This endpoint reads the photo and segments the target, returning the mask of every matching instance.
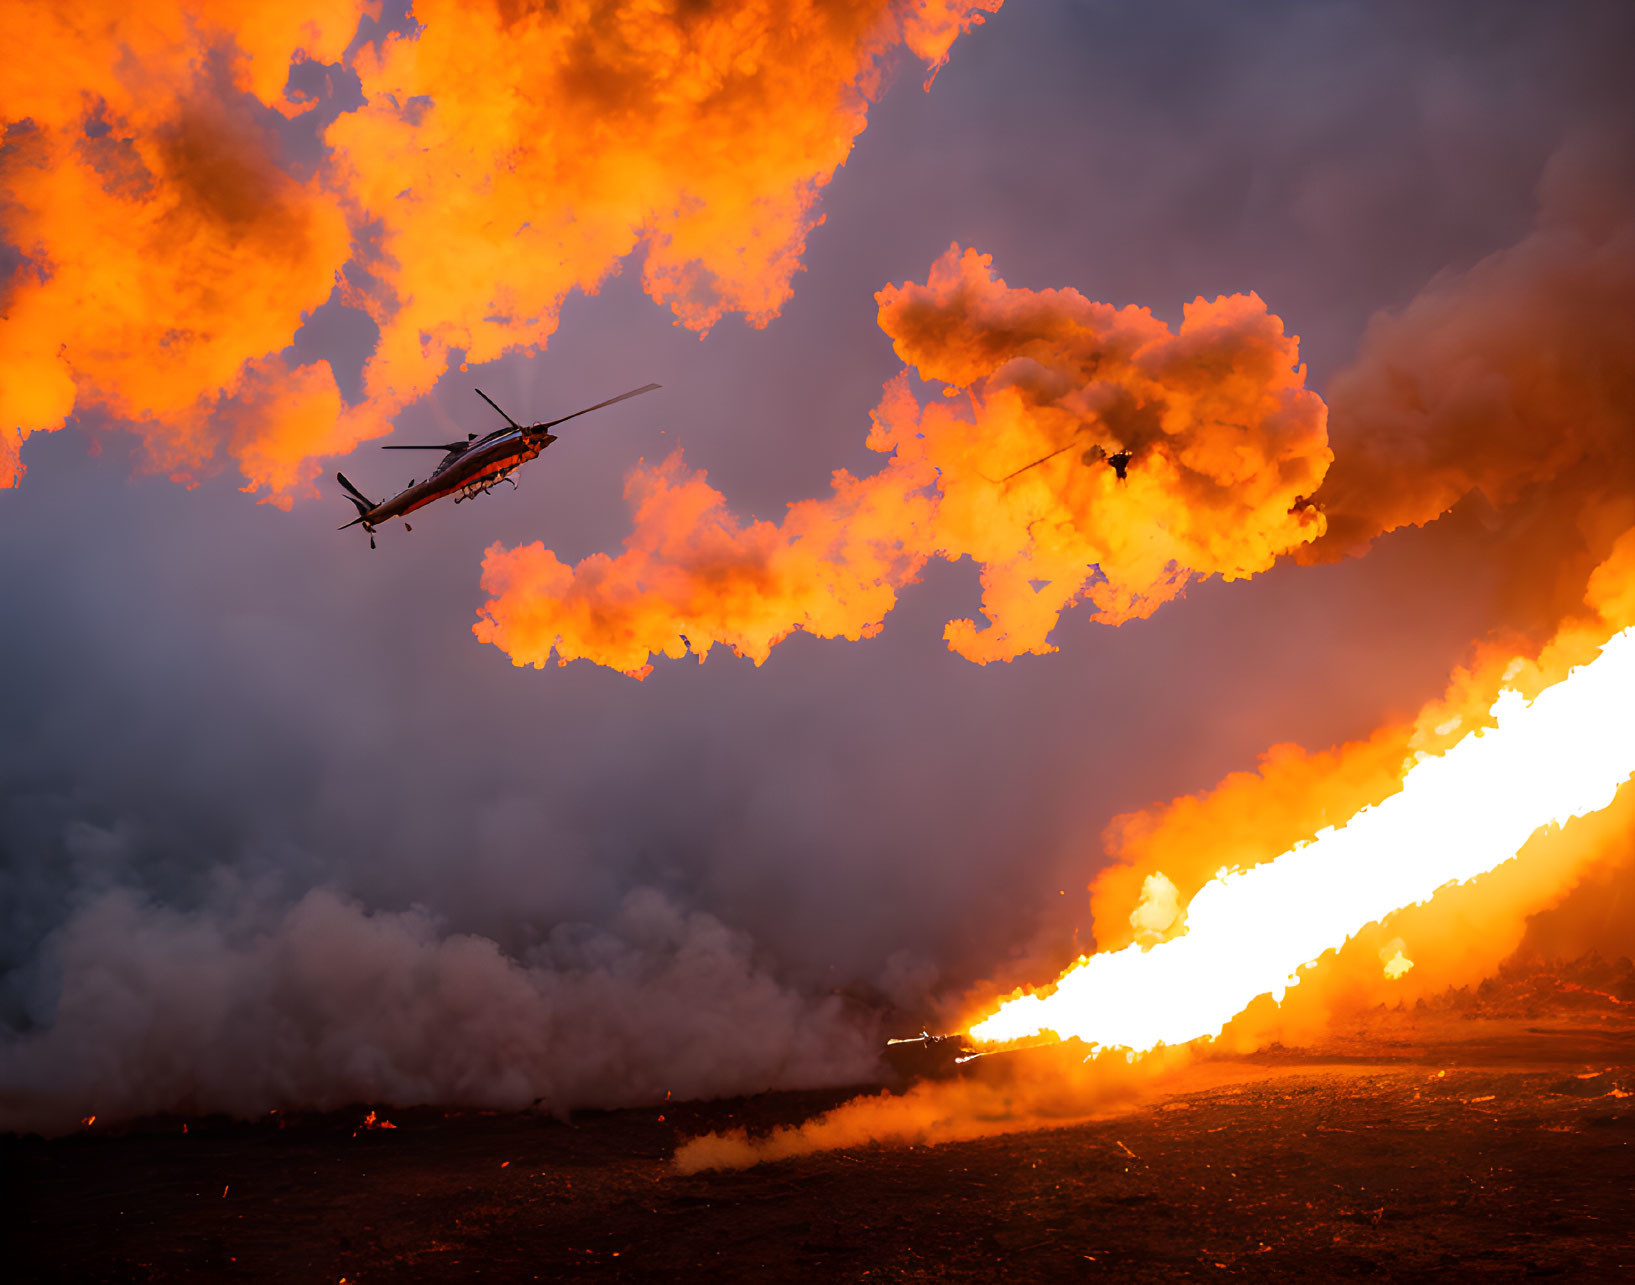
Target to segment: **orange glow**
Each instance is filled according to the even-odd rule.
[[[1313,840],[1245,872],[1222,871],[1190,901],[1179,933],[1145,951],[1138,945],[1086,958],[1063,975],[1049,995],[1019,995],[970,1028],[973,1039],[997,1042],[1035,1037],[1043,1032],[1136,1051],[1218,1035],[1227,1021],[1264,993],[1278,1002],[1304,966],[1400,907],[1427,901],[1442,885],[1471,879],[1515,855],[1537,828],[1603,809],[1635,767],[1635,728],[1609,712],[1635,703],[1635,630],[1609,641],[1601,657],[1528,703],[1510,690],[1494,706],[1497,728],[1472,733],[1440,756],[1424,758],[1407,771],[1401,792]]]
[[[850,3],[560,3],[548,11],[420,0],[415,33],[361,48],[353,61],[368,103],[328,125],[322,161],[310,176],[292,174],[273,126],[316,105],[285,96],[292,62],[339,63],[372,0],[319,7],[192,0],[151,7],[16,0],[0,22],[1,235],[25,260],[0,302],[0,487],[21,475],[21,441],[83,412],[99,412],[143,438],[151,466],[190,481],[228,456],[253,489],[281,503],[310,486],[320,460],[387,431],[391,416],[434,384],[454,356],[476,362],[544,345],[571,290],[591,290],[639,251],[648,292],[699,331],[733,311],[763,325],[786,301],[822,187],[845,160],[896,51],[905,44],[932,65],[1000,0],[854,0]],[[283,354],[308,315],[332,297],[366,309],[382,329],[359,407],[344,408],[327,363],[291,368]]]
[[[1166,1049],[1135,1067],[1115,1055],[1084,1059],[1081,1045],[1037,1052],[1008,1065],[977,1064],[972,1075],[950,1080],[919,1080],[903,1092],[862,1095],[798,1126],[781,1126],[762,1136],[751,1136],[742,1128],[692,1137],[677,1148],[673,1164],[683,1174],[715,1169],[736,1169],[825,1150],[873,1144],[928,1145],[979,1138],[1025,1129],[1053,1127],[1120,1113],[1159,1092],[1158,1074],[1186,1072],[1191,1058],[1186,1049]],[[1188,1075],[1192,1088],[1210,1084],[1210,1071]]]
[[[635,527],[618,558],[596,555],[570,568],[540,544],[488,550],[482,583],[490,596],[475,632],[526,665],[585,658],[643,678],[653,656],[705,655],[718,643],[761,664],[777,642],[798,628],[822,637],[870,637],[931,556],[979,564],[986,624],[952,621],[944,634],[952,650],[979,663],[1054,650],[1047,637],[1064,611],[1083,600],[1105,624],[1146,617],[1198,578],[1251,576],[1323,530],[1322,516],[1298,501],[1316,489],[1329,463],[1323,402],[1305,387],[1296,341],[1255,294],[1189,303],[1176,333],[1145,309],[1093,303],[1075,291],[1013,289],[993,273],[989,258],[955,246],[934,264],[926,285],[887,286],[878,296],[881,326],[920,377],[945,384],[945,397],[922,407],[902,376],[886,386],[867,444],[890,458],[882,471],[862,479],[837,471],[830,496],[791,505],[782,523],[740,523],[700,473],[687,473],[678,457],[634,471],[626,485]],[[1128,480],[1120,480],[1104,456],[1129,450]]]
[[[1232,773],[1211,791],[1115,818],[1103,837],[1111,862],[1089,885],[1098,948],[1104,952],[1162,941],[1183,923],[1179,911],[1222,868],[1250,868],[1395,793],[1417,755],[1441,753],[1473,729],[1493,725],[1488,708],[1506,685],[1534,695],[1595,656],[1599,643],[1635,622],[1635,534],[1635,528],[1620,537],[1584,587],[1581,608],[1565,620],[1550,643],[1539,651],[1518,640],[1484,643],[1468,666],[1455,672],[1446,691],[1409,720],[1383,727],[1368,738],[1314,754],[1291,744],[1271,747],[1255,770]],[[1275,1040],[1291,1044],[1320,1037],[1333,1011],[1429,997],[1447,987],[1477,983],[1522,943],[1529,916],[1563,901],[1592,868],[1618,858],[1635,823],[1635,789],[1624,789],[1611,807],[1576,822],[1564,832],[1538,834],[1520,856],[1470,882],[1443,889],[1426,904],[1398,909],[1384,925],[1369,925],[1303,977],[1279,1006],[1261,998],[1229,1025],[1224,1035],[1244,1050]],[[1414,966],[1383,993],[1378,980],[1393,951],[1378,952],[1397,940]],[[1151,897],[1149,886],[1158,880],[1172,889],[1167,901]]]
[[[1248,1027],[1267,1025],[1262,996],[1278,1005],[1288,988],[1324,973],[1305,971],[1372,925],[1388,923],[1398,938],[1374,947],[1373,976],[1404,985],[1414,964],[1430,960],[1428,984],[1448,984],[1451,962],[1468,953],[1489,967],[1516,944],[1521,916],[1561,895],[1601,839],[1595,821],[1575,824],[1560,841],[1543,828],[1601,811],[1613,826],[1627,826],[1627,807],[1609,808],[1621,784],[1635,771],[1635,730],[1615,713],[1635,702],[1635,629],[1629,628],[1635,572],[1635,530],[1622,538],[1587,586],[1587,613],[1570,620],[1534,663],[1514,657],[1494,676],[1495,652],[1483,667],[1506,687],[1488,712],[1476,697],[1488,682],[1462,674],[1447,699],[1428,707],[1409,736],[1391,728],[1364,743],[1310,759],[1290,747],[1270,755],[1259,775],[1239,774],[1207,797],[1182,800],[1152,816],[1121,818],[1110,832],[1127,860],[1097,883],[1098,923],[1116,924],[1111,898],[1143,890],[1127,935],[1114,929],[1100,953],[1080,960],[1046,993],[1018,993],[971,1027],[972,1038],[1000,1042],[1048,1033],[1137,1051],[1219,1035],[1230,1019],[1255,1005]],[[1143,918],[1160,878],[1185,911]],[[1347,819],[1326,806],[1361,792],[1381,799]],[[1552,855],[1477,880],[1541,841]],[[1465,939],[1479,923],[1488,947],[1449,951],[1447,939]],[[1317,834],[1266,860],[1292,832],[1308,834]],[[1259,852],[1250,836],[1257,817],[1262,827]],[[1332,970],[1355,981],[1356,966]]]

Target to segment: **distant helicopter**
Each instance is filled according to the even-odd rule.
[[[507,426],[480,437],[472,432],[466,441],[435,445],[385,445],[382,450],[439,450],[446,455],[424,482],[413,482],[396,496],[379,503],[369,499],[341,473],[335,474],[360,516],[338,529],[361,525],[370,536],[370,548],[376,548],[374,536],[377,526],[451,494],[457,503],[490,490],[558,439],[549,430],[571,419],[659,388],[655,382],[555,420],[526,426],[520,425],[479,389],[477,394],[507,420]]]
[[[1113,470],[1119,481],[1127,481],[1127,469],[1133,458],[1132,450],[1121,447],[1111,454],[1098,443],[1087,448],[1081,457],[1084,464],[1088,466],[1100,461],[1106,462]],[[1007,483],[1022,473],[1040,465],[1075,447],[1074,442],[1069,444],[1007,474],[1000,482]]]

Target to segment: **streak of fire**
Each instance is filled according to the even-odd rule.
[[[1542,690],[1529,702],[1512,687],[1492,705],[1496,726],[1472,730],[1439,754],[1419,751],[1404,769],[1399,791],[1342,824],[1245,871],[1220,871],[1191,898],[1179,933],[1148,947],[1138,943],[1085,958],[1061,976],[1051,992],[1016,995],[969,1029],[973,1039],[990,1044],[1051,1034],[1138,1053],[1213,1036],[1262,994],[1278,1002],[1319,957],[1400,909],[1430,902],[1441,888],[1474,879],[1516,856],[1536,831],[1605,809],[1635,770],[1635,722],[1618,714],[1635,708],[1635,634],[1635,627],[1614,635],[1594,658]]]

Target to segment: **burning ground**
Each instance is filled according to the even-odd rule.
[[[1624,1011],[1635,996],[1632,966],[1590,957],[1567,966],[1515,961],[1478,991],[1446,992],[1415,1008],[1362,1011],[1321,1045],[1211,1058],[1154,1082],[1138,1101],[1109,1104],[1095,1121],[935,1146],[861,1146],[742,1171],[678,1174],[670,1155],[681,1138],[739,1124],[761,1133],[832,1106],[834,1093],[783,1094],[558,1118],[490,1113],[389,1112],[390,1129],[361,1127],[365,1109],[246,1122],[169,1118],[107,1133],[94,1125],[57,1145],[13,1140],[5,1146],[14,1259],[29,1280],[436,1280],[479,1271],[515,1278],[671,1279],[697,1273],[813,1280],[865,1274],[888,1279],[1127,1278],[1500,1272],[1610,1280],[1635,1264],[1623,1193],[1634,1174],[1635,1030]],[[971,1074],[1000,1087],[1015,1070],[992,1062]]]

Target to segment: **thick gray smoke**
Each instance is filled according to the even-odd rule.
[[[508,956],[487,936],[451,933],[424,909],[373,912],[322,887],[282,910],[261,911],[241,895],[207,911],[185,912],[140,902],[130,889],[105,892],[75,912],[47,947],[60,983],[43,1029],[0,1049],[1,1127],[70,1128],[87,1109],[117,1119],[163,1111],[227,1111],[244,1117],[292,1106],[325,1109],[356,1102],[453,1103],[499,1108],[605,1106],[855,1081],[871,1073],[876,1052],[871,1023],[835,997],[808,997],[779,984],[755,959],[752,942],[705,913],[683,913],[659,891],[642,887],[627,893],[608,926],[559,925],[526,950]]]
[[[1383,532],[1433,521],[1465,497],[1479,495],[1496,515],[1530,498],[1524,518],[1532,544],[1546,545],[1540,510],[1558,508],[1571,535],[1530,561],[1555,561],[1569,594],[1576,583],[1564,564],[1585,544],[1591,566],[1635,517],[1635,359],[1635,130],[1605,130],[1568,139],[1552,156],[1541,177],[1538,224],[1527,236],[1464,270],[1441,273],[1406,308],[1373,319],[1357,360],[1335,378],[1330,396],[1330,429],[1337,460],[1316,497],[1328,517],[1328,532],[1314,553],[1361,552]]]
[[[519,671],[471,637],[483,547],[542,538],[569,561],[615,545],[628,526],[619,481],[631,462],[682,445],[736,509],[775,518],[785,502],[827,490],[829,469],[869,467],[860,429],[898,363],[874,323],[874,290],[919,275],[952,240],[980,247],[1012,283],[1148,305],[1173,321],[1192,296],[1254,288],[1300,336],[1317,390],[1358,353],[1370,314],[1407,304],[1440,269],[1461,271],[1530,234],[1540,179],[1564,140],[1629,115],[1635,18],[1624,4],[1534,5],[1058,4],[1029,0],[963,40],[929,95],[904,85],[878,105],[852,159],[829,187],[792,304],[763,332],[724,323],[701,345],[623,280],[569,306],[548,354],[445,379],[432,400],[402,417],[397,441],[440,441],[490,423],[474,382],[518,415],[559,414],[652,379],[665,391],[601,414],[520,475],[521,490],[426,516],[370,553],[337,495],[281,512],[251,504],[224,479],[190,490],[131,473],[129,442],[99,423],[29,441],[25,484],[0,505],[0,1128],[64,1129],[80,1116],[414,1102],[571,1108],[849,1081],[868,1074],[885,1025],[951,1020],[972,983],[1035,980],[1092,942],[1084,892],[1110,815],[1211,784],[1279,740],[1319,746],[1360,735],[1438,691],[1472,639],[1507,621],[1494,532],[1470,514],[1382,538],[1367,558],[1200,586],[1153,618],[1115,631],[1064,621],[1057,655],[977,668],[944,650],[942,621],[971,614],[977,591],[965,567],[937,567],[873,641],[789,640],[760,670],[726,656],[661,666],[643,685],[593,667]],[[371,492],[407,481],[403,457],[362,450],[343,467]],[[325,310],[298,343],[358,363],[346,315]]]

